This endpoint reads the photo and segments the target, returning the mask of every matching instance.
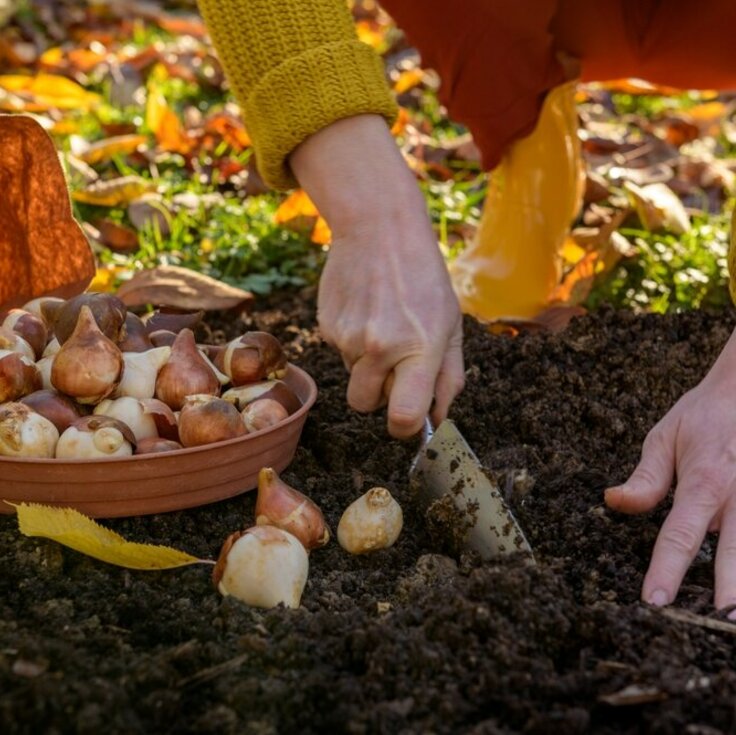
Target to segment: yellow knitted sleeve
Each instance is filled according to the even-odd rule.
[[[200,8],[233,90],[241,105],[248,131],[254,142],[259,170],[269,185],[283,190],[296,185],[287,157],[307,137],[338,119],[364,113],[381,114],[391,123],[396,113],[396,107],[385,80],[381,59],[370,47],[358,41],[345,0],[199,0]]]

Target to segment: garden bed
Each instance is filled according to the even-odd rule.
[[[366,557],[350,557],[334,542],[312,554],[310,576],[300,610],[254,610],[213,590],[208,566],[153,573],[131,572],[101,563],[47,541],[20,537],[14,517],[0,517],[0,730],[4,733],[257,733],[324,732],[627,733],[650,732],[713,735],[736,728],[736,629],[712,612],[712,539],[704,546],[678,598],[681,620],[638,603],[639,588],[664,510],[632,519],[609,512],[602,504],[602,489],[625,478],[636,462],[642,437],[678,396],[700,380],[735,325],[734,315],[693,313],[663,317],[606,311],[574,321],[564,334],[523,333],[517,337],[492,336],[471,320],[466,321],[467,386],[452,415],[482,460],[497,474],[540,562],[533,568],[518,556],[485,563],[452,548],[451,535],[412,509],[407,472],[417,444],[394,441],[386,434],[383,415],[359,416],[345,406],[346,375],[340,358],[317,338],[312,301],[288,297],[273,301],[246,320],[247,326],[268,329],[288,345],[292,359],[316,378],[321,394],[308,420],[297,456],[283,478],[318,501],[334,531],[344,506],[372,485],[387,485],[404,506],[406,527],[395,547]],[[204,557],[215,558],[224,537],[253,520],[253,494],[191,511],[104,522],[132,540],[169,544]],[[243,331],[243,321],[225,314],[210,324],[232,336]]]

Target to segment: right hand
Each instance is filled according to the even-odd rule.
[[[388,430],[397,439],[417,434],[431,408],[434,423],[441,421],[464,384],[462,349],[462,317],[418,187],[381,118],[365,115],[336,122],[308,139],[292,156],[291,163],[296,175],[330,225],[334,237],[320,283],[318,316],[324,339],[339,350],[350,373],[347,403],[360,412],[374,411],[385,402],[384,391],[388,391]]]

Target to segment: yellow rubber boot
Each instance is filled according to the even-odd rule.
[[[463,311],[483,320],[501,318],[532,318],[544,309],[560,276],[559,250],[582,203],[584,177],[577,131],[577,115],[574,98],[575,81],[554,88],[547,96],[534,132],[529,136],[516,142],[505,155],[498,167],[491,172],[488,191],[478,232],[473,243],[450,264],[451,277]]]

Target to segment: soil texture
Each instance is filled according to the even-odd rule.
[[[307,423],[296,458],[282,477],[318,502],[334,531],[344,507],[374,484],[388,487],[404,507],[405,527],[395,547],[362,557],[349,556],[334,542],[310,555],[310,575],[300,610],[256,610],[217,594],[206,566],[145,574],[109,566],[45,540],[21,537],[13,516],[0,517],[0,727],[1,733],[228,733],[267,735],[279,733],[659,733],[711,735],[736,731],[736,627],[712,610],[713,537],[706,541],[673,608],[663,612],[639,603],[640,584],[667,505],[646,516],[626,517],[608,511],[601,502],[604,487],[623,480],[636,464],[645,434],[677,399],[703,377],[736,323],[733,313],[639,316],[607,310],[575,320],[562,334],[493,335],[466,319],[467,386],[451,415],[488,470],[498,479],[536,554],[536,566],[519,554],[484,563],[453,543],[454,531],[435,519],[428,523],[412,502],[408,472],[418,442],[400,443],[387,436],[383,414],[359,416],[345,406],[347,378],[341,359],[318,338],[312,297],[274,298],[250,316],[219,315],[209,321],[211,336],[218,341],[253,327],[270,331],[288,345],[291,358],[315,377],[321,393]],[[203,557],[215,558],[225,537],[253,522],[254,493],[184,512],[104,522],[131,540],[168,544]]]

